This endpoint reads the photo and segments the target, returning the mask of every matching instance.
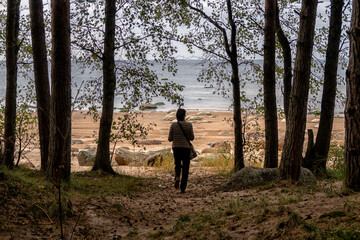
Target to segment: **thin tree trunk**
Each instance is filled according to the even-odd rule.
[[[114,53],[115,48],[114,44],[115,40],[115,26],[116,4],[116,0],[106,0],[105,13],[105,38],[104,45],[103,68],[103,91],[102,112],[100,122],[99,137],[96,156],[95,163],[92,170],[96,170],[100,169],[106,172],[114,173],[110,163],[110,145],[109,147],[112,123],[113,119],[114,98],[116,83]]]
[[[312,55],[314,32],[316,18],[317,0],[302,0],[302,8],[300,16],[300,24],[297,48],[296,59],[294,69],[294,77],[290,100],[289,116],[286,123],[286,129],[284,147],[280,166],[281,176],[284,179],[290,179],[294,181],[298,181],[300,174],[300,167],[302,159],[302,155],[307,113],[307,105]]]
[[[278,164],[278,130],[277,117],[276,94],[275,64],[275,36],[276,28],[275,30],[276,22],[276,0],[265,0],[265,25],[264,48],[264,94],[265,126],[265,155],[264,168],[277,168]]]
[[[290,44],[287,38],[282,29],[279,18],[279,13],[278,2],[276,2],[276,27],[278,39],[282,49],[283,55],[284,70],[283,85],[284,89],[283,90],[284,104],[284,108],[285,118],[288,118],[288,111],[289,107],[290,97],[292,82],[292,68],[291,63],[292,65],[291,49]]]
[[[235,138],[234,157],[234,169],[237,171],[245,167],[244,163],[243,146],[242,126],[241,109],[241,99],[240,84],[238,63],[237,56],[238,58],[237,51],[237,47],[236,40],[237,30],[236,25],[233,19],[232,6],[231,1],[227,0],[228,20],[231,27],[231,32],[230,41],[231,45],[226,44],[226,51],[230,59],[232,70],[232,74],[231,81],[233,86],[234,120],[234,126],[235,124],[234,131]],[[226,35],[224,35],[224,40],[227,41]]]
[[[234,167],[235,171],[237,171],[245,167],[244,163],[243,146],[242,126],[241,111],[240,87],[240,82],[238,74],[238,67],[237,63],[233,64],[232,65],[232,69],[233,73],[231,79],[233,87],[233,100],[234,122],[234,133],[235,137],[234,156]]]
[[[350,56],[348,68],[346,74],[347,92],[347,96],[345,112],[345,182],[346,186],[356,191],[360,191],[360,70],[359,72],[360,64],[360,5],[359,1],[353,1],[353,5],[351,25],[349,33],[350,33]]]
[[[15,143],[16,139],[15,135],[16,123],[16,115],[17,81],[17,69],[18,51],[19,47],[18,44],[19,24],[20,4],[20,0],[13,0],[7,2],[7,11],[6,34],[6,88],[5,111],[5,116],[4,139],[5,143],[4,150],[4,156],[5,164],[9,167],[14,167],[14,161]]]
[[[314,148],[316,159],[313,160],[314,173],[324,173],[326,169],[326,161],[330,146],[332,129],[333,125],[335,103],[337,83],[337,73],[341,32],[342,20],[342,9],[344,4],[344,0],[331,0],[331,12],[329,32],[327,52],[326,53],[326,59],[324,77],[324,82],[321,106],[321,111],[319,127],[316,138],[315,149]]]
[[[37,102],[38,123],[40,144],[41,160],[41,170],[46,172],[48,159],[50,131],[50,91],[48,71],[47,54],[45,36],[45,32],[43,16],[43,4],[42,0],[29,0],[30,15],[31,23],[31,32],[33,53],[35,85]]]
[[[50,130],[50,144],[48,170],[48,177],[55,180],[59,177],[66,180],[70,178],[71,144],[71,63],[70,40],[70,7],[69,0],[61,0],[63,1],[51,0],[52,16],[52,53],[51,76],[51,101]]]

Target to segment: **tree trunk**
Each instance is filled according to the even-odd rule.
[[[46,172],[48,159],[50,126],[50,92],[48,71],[47,56],[43,15],[43,4],[42,0],[29,0],[30,15],[31,23],[31,32],[33,53],[35,85],[37,102],[38,123],[40,144],[41,160],[41,170]]]
[[[360,191],[360,70],[359,72],[360,66],[360,5],[359,1],[353,1],[353,5],[351,25],[349,32],[350,36],[350,56],[348,68],[346,73],[347,93],[347,97],[345,111],[345,182],[346,186],[356,191]]]
[[[292,74],[292,70],[291,63],[292,65],[291,50],[290,44],[281,27],[279,17],[279,13],[278,2],[276,2],[276,27],[278,39],[282,49],[283,54],[284,70],[283,85],[284,109],[285,117],[287,120],[288,116],[288,112],[290,99]]]
[[[342,18],[342,9],[344,4],[344,0],[331,0],[331,11],[329,33],[324,76],[324,82],[321,106],[321,111],[319,127],[316,139],[315,148],[315,154],[316,158],[313,162],[313,168],[315,173],[324,173],[326,170],[326,161],[328,154],[331,140],[331,136],[333,124],[335,101],[337,85],[337,72],[341,32]]]
[[[70,40],[70,9],[69,0],[56,1],[51,1],[52,15],[52,53],[51,76],[51,99],[50,132],[50,143],[48,169],[47,173],[49,178],[56,180],[60,178],[67,180],[70,178],[71,146],[71,63]]]
[[[276,94],[275,64],[275,46],[276,6],[276,2],[273,0],[265,0],[265,20],[264,53],[264,94],[265,126],[265,157],[264,168],[277,168],[278,164],[278,130],[277,117]]]
[[[114,48],[115,36],[115,26],[116,4],[116,0],[106,0],[105,13],[105,38],[104,45],[103,68],[103,91],[102,112],[100,122],[99,137],[96,156],[95,163],[92,170],[96,170],[100,169],[106,172],[114,173],[110,163],[110,137],[113,118],[114,98],[116,84],[115,67],[114,54],[115,46]]]
[[[14,161],[15,143],[16,139],[15,135],[16,123],[16,112],[17,78],[17,71],[18,49],[19,49],[18,42],[19,26],[20,4],[20,0],[13,0],[7,2],[7,11],[6,34],[6,88],[5,111],[5,116],[4,139],[5,143],[4,150],[4,156],[5,164],[9,167],[14,167]]]
[[[232,71],[232,75],[231,80],[233,87],[233,96],[234,118],[234,133],[235,137],[234,156],[234,166],[235,172],[245,167],[244,163],[243,146],[242,126],[241,109],[241,96],[240,87],[239,70],[237,58],[238,58],[237,51],[236,39],[237,31],[236,25],[233,19],[232,6],[231,1],[227,0],[228,20],[231,27],[230,46],[229,46],[227,37],[225,32],[224,35],[225,48],[231,63]]]
[[[242,126],[241,111],[240,87],[240,82],[238,73],[238,67],[237,62],[234,64],[232,64],[232,72],[233,70],[231,81],[232,81],[233,89],[233,98],[234,120],[234,133],[235,137],[234,156],[234,167],[235,171],[237,171],[245,167],[244,163],[243,146]]]
[[[313,161],[315,158],[314,141],[314,136],[313,131],[312,129],[308,129],[308,144],[306,153],[305,157],[302,162],[302,166],[305,168],[307,168],[311,171],[313,172]]]
[[[286,129],[284,147],[280,166],[281,176],[284,179],[290,179],[294,181],[298,181],[300,174],[300,167],[302,159],[302,155],[307,113],[307,105],[311,64],[315,23],[316,19],[317,0],[302,0],[302,8],[300,16],[300,24],[297,47],[296,59],[294,69],[294,76],[292,89],[290,98],[289,115],[286,124]]]

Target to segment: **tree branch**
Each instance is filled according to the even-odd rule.
[[[222,32],[224,40],[225,49],[228,55],[230,56],[231,54],[231,52],[228,40],[227,35],[225,28],[221,27],[218,22],[217,22],[209,16],[203,11],[193,6],[186,2],[186,4],[191,10],[195,11],[205,18],[205,20],[209,21],[212,24],[218,29]]]

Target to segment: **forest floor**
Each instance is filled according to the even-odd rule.
[[[353,193],[343,188],[342,182],[334,178],[318,181],[317,185],[305,186],[293,185],[287,182],[274,183],[246,190],[228,191],[217,190],[219,186],[227,181],[229,175],[203,168],[192,168],[187,189],[183,195],[174,186],[173,177],[170,173],[156,171],[144,178],[140,178],[120,175],[112,176],[91,172],[73,173],[70,183],[64,183],[62,188],[64,218],[63,223],[64,239],[360,239],[360,193]],[[0,239],[61,239],[57,207],[57,188],[44,179],[40,172],[21,168],[15,171],[0,168],[5,174],[5,179],[0,180]]]

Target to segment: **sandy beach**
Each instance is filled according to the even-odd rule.
[[[187,117],[193,125],[195,137],[193,142],[195,149],[201,153],[204,149],[209,148],[210,144],[219,142],[228,141],[232,144],[234,137],[233,128],[228,120],[232,119],[232,112],[228,111],[210,111],[188,110]],[[141,144],[141,147],[134,146],[128,141],[117,142],[116,147],[129,147],[130,150],[138,151],[143,150],[147,151],[154,150],[158,150],[171,147],[171,143],[167,141],[169,127],[172,121],[163,119],[170,113],[155,111],[141,111],[138,116],[138,121],[146,125],[152,123],[156,124],[149,133],[146,139],[138,139]],[[98,129],[99,123],[93,121],[92,117],[83,112],[77,111],[73,113],[72,122],[72,171],[85,170],[90,167],[79,167],[76,156],[80,150],[87,150],[96,147],[96,140],[98,133]],[[259,141],[263,141],[264,121],[261,116],[248,116],[247,119],[249,121],[246,135],[259,135]],[[334,121],[333,132],[333,140],[342,142],[345,136],[344,121],[343,116],[336,116]],[[37,169],[40,167],[40,156],[39,149],[33,149],[27,156]],[[318,116],[308,115],[307,124],[307,129],[313,129],[315,137],[316,135],[319,118]],[[285,130],[285,119],[278,119],[279,135],[279,144],[284,140]],[[114,119],[115,119],[125,113],[114,113]],[[24,159],[20,163],[25,163],[29,161]],[[253,126],[255,122],[259,123],[257,127]]]

